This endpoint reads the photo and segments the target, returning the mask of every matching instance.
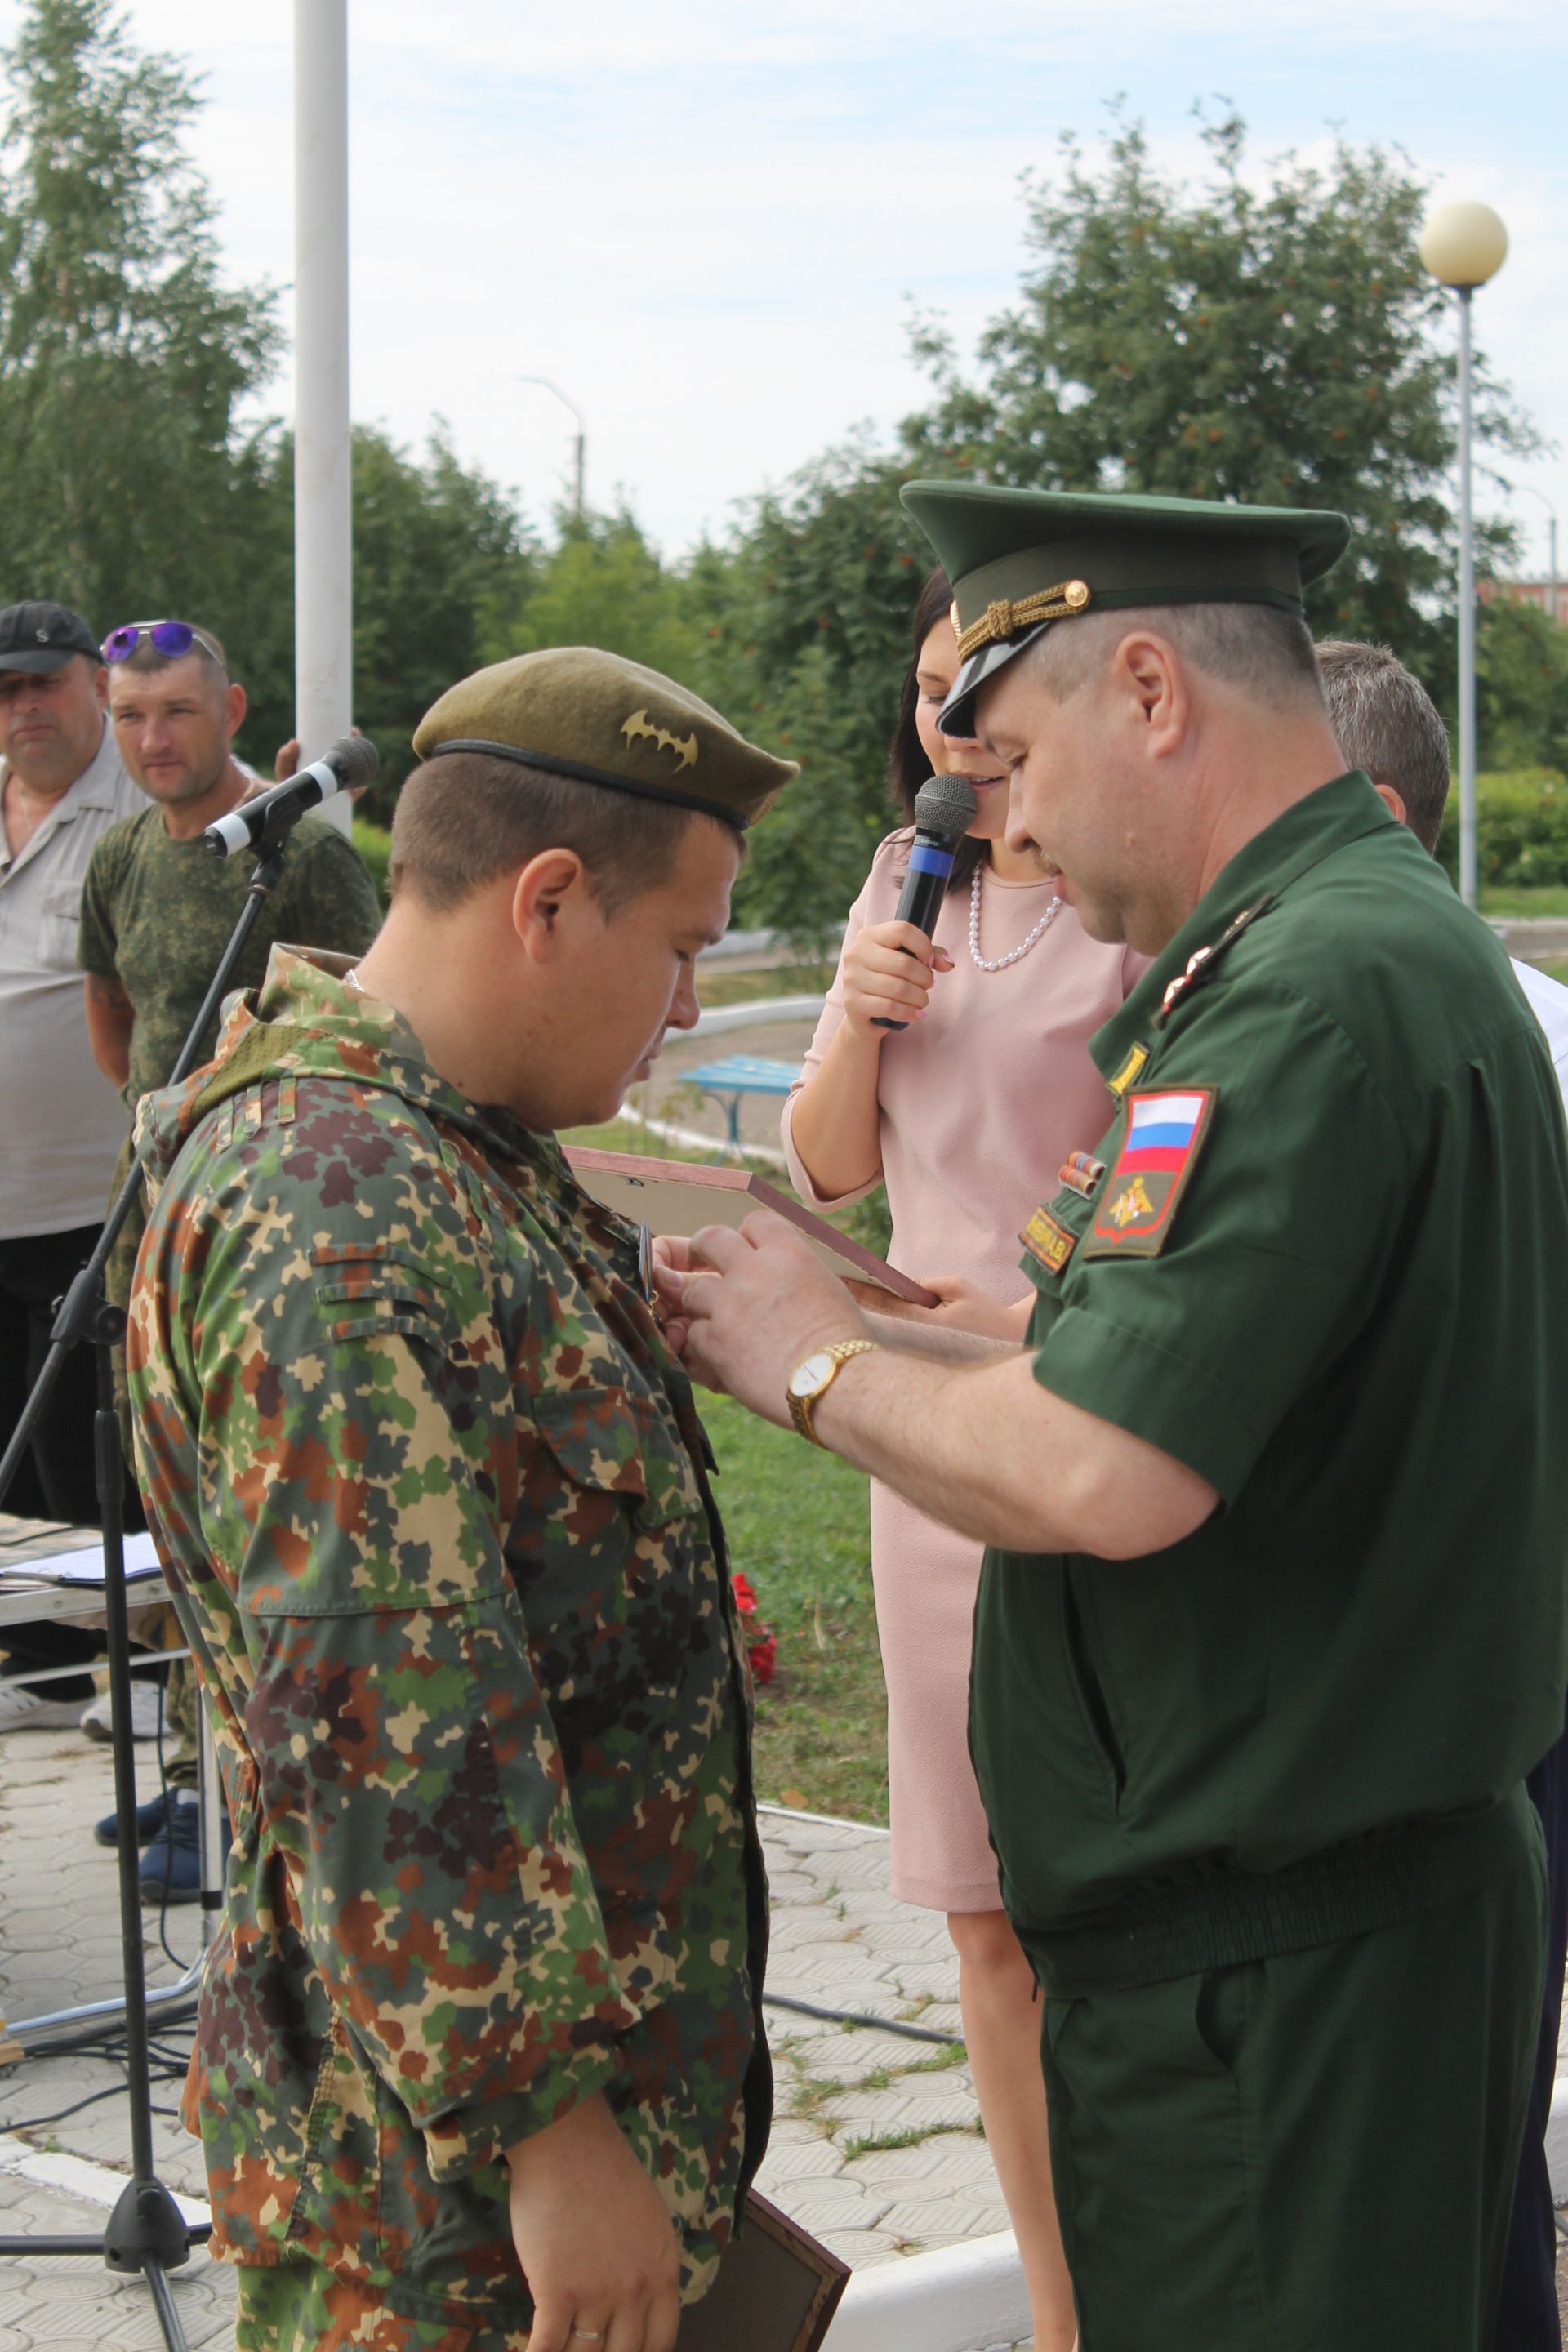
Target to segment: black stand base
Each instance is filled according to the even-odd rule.
[[[146,2277],[169,2352],[187,2352],[186,2341],[165,2273],[188,2263],[194,2246],[210,2236],[210,2224],[188,2225],[167,2188],[155,2179],[129,2181],[101,2236],[34,2236],[0,2239],[0,2257],[98,2256],[110,2271]]]
[[[179,2268],[189,2260],[194,2234],[168,2189],[157,2179],[130,2182],[114,2208],[103,2237],[103,2257],[108,2268],[120,2273],[143,2271],[151,2260],[164,2269]],[[203,2239],[211,2232],[204,2224],[198,2233]]]

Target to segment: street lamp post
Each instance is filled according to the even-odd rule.
[[[1444,206],[1431,215],[1421,235],[1419,251],[1425,267],[1458,297],[1459,310],[1459,446],[1460,534],[1458,594],[1458,692],[1460,801],[1459,887],[1462,899],[1472,908],[1476,903],[1478,862],[1476,769],[1475,596],[1471,474],[1471,306],[1474,290],[1495,276],[1507,256],[1508,239],[1505,226],[1494,210],[1476,202]]]
[[[575,420],[576,429],[574,443],[574,509],[576,520],[580,524],[584,514],[585,420],[579,406],[552,382],[539,375],[528,374],[513,378],[519,383],[537,385],[548,391],[570,411]]]

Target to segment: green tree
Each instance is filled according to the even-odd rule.
[[[234,463],[237,405],[268,379],[280,344],[274,294],[268,288],[227,289],[220,281],[212,200],[182,146],[198,97],[177,60],[134,50],[112,0],[27,0],[16,42],[3,58],[8,100],[0,145],[0,499],[8,545],[0,597],[52,594],[80,607],[96,625],[210,603],[217,576],[243,550],[257,474]]]
[[[521,607],[538,571],[539,551],[509,495],[480,472],[459,463],[444,425],[437,425],[420,460],[376,429],[358,425],[352,435],[355,721],[375,742],[384,764],[363,807],[367,815],[384,823],[412,760],[411,735],[426,709],[454,682],[495,657],[505,617]],[[291,436],[279,434],[258,459],[248,453],[244,464],[256,477],[245,496],[255,520],[244,571],[224,604],[221,621],[237,670],[249,688],[252,710],[242,737],[247,757],[263,768],[293,725],[293,452]]]
[[[695,635],[687,614],[684,584],[679,573],[666,566],[624,507],[610,514],[559,515],[559,542],[542,560],[516,608],[491,631],[494,657],[559,646],[595,645],[689,683],[696,656]]]
[[[1568,630],[1534,606],[1502,595],[1480,606],[1477,642],[1477,707],[1479,765],[1496,771],[1568,766]]]
[[[1426,190],[1394,155],[1340,142],[1322,169],[1284,155],[1260,190],[1246,173],[1246,126],[1234,115],[1205,128],[1212,176],[1194,190],[1159,170],[1140,126],[1119,126],[1102,166],[1091,167],[1072,138],[1063,140],[1061,169],[1028,182],[1028,243],[1035,257],[1017,304],[994,320],[980,341],[980,377],[965,381],[946,332],[926,320],[915,339],[937,382],[937,404],[905,428],[908,450],[934,471],[1048,488],[1111,488],[1344,510],[1355,527],[1351,554],[1309,595],[1309,618],[1320,632],[1383,638],[1442,691],[1451,673],[1450,630],[1436,608],[1451,597],[1452,363],[1433,334],[1445,297],[1419,265],[1415,238]],[[1482,369],[1477,417],[1479,441],[1519,450],[1534,439]]]
[[[899,505],[899,486],[913,470],[878,455],[862,442],[824,457],[800,474],[787,491],[761,500],[735,547],[700,551],[690,567],[687,591],[700,646],[696,684],[736,723],[773,750],[801,761],[802,773],[759,833],[736,896],[744,919],[785,929],[805,946],[842,916],[859,889],[877,842],[896,822],[887,788],[888,748],[908,657],[913,607],[932,560],[929,545]]]

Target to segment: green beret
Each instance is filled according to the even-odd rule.
[[[414,749],[422,761],[452,752],[478,751],[642,797],[706,812],[742,830],[761,816],[799,768],[751,744],[708,703],[658,672],[599,649],[571,647],[538,650],[484,668],[448,689],[424,717],[414,735]]]
[[[923,480],[905,487],[902,500],[932,543],[953,584],[962,667],[938,722],[944,734],[972,735],[975,691],[1050,625],[1085,614],[1152,605],[1224,603],[1259,604],[1300,615],[1303,584],[1325,573],[1347,548],[1351,526],[1341,513],[1123,494],[1074,494]]]

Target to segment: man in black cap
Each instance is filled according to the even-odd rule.
[[[1107,1083],[1108,1130],[1041,1175],[1041,1202],[1021,1236],[1038,1302],[1026,1349],[956,1364],[860,1317],[782,1220],[705,1232],[664,1286],[693,1368],[990,1545],[976,1612],[972,1737],[1011,1917],[1040,1979],[1055,2186],[1086,2352],[1479,2352],[1489,2337],[1531,2076],[1544,1949],[1543,1848],[1523,1779],[1560,1732],[1567,1666],[1568,1144],[1546,1045],[1498,945],[1335,744],[1300,597],[1349,537],[1339,516],[927,484],[905,493],[955,583],[963,667],[941,723],[982,739],[1012,780],[1012,836],[1035,842],[1093,937],[1126,940],[1155,961],[1090,1048]]]
[[[47,1349],[55,1304],[90,1252],[100,1228],[110,1173],[123,1137],[123,1110],[92,1062],[75,951],[82,887],[91,850],[103,831],[141,805],[106,723],[107,677],[93,634],[80,615],[49,601],[28,601],[0,610],[0,1447],[9,1439]],[[68,1363],[5,1507],[29,1516],[94,1524],[98,1517],[92,1456],[94,1364],[84,1349]],[[87,1675],[37,1685],[0,1687],[0,1728],[53,1728],[78,1722],[94,1687]],[[10,1668],[72,1665],[97,1654],[96,1638],[69,1626],[40,1624],[8,1629],[4,1647]],[[155,1711],[157,1695],[149,1688],[142,1704]]]

